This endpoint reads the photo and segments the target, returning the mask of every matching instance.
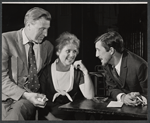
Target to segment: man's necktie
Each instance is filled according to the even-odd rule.
[[[28,89],[32,91],[33,92],[37,92],[40,86],[39,81],[37,76],[37,72],[36,61],[34,52],[33,47],[34,43],[33,42],[29,42],[29,44],[30,48],[29,46],[28,59],[29,71],[28,84]]]
[[[117,72],[115,67],[112,67],[112,73],[117,82],[120,86],[122,86],[122,82],[120,81],[119,76]]]
[[[119,76],[117,72],[115,67],[112,67],[112,72],[114,77],[118,79],[119,77]]]

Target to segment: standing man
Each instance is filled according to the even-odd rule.
[[[95,42],[96,53],[96,57],[97,57],[101,60],[102,66],[104,66],[105,71],[106,81],[108,88],[109,96],[110,96],[115,100],[121,101],[122,102],[127,105],[136,106],[141,104],[142,103],[147,104],[147,99],[145,98],[147,94],[147,89],[148,69],[148,65],[146,61],[140,57],[124,48],[123,44],[123,40],[120,34],[114,31],[113,31],[106,33],[97,38]],[[144,101],[143,103],[139,100],[138,101],[137,97]]]
[[[43,38],[47,36],[50,25],[51,16],[49,12],[41,8],[36,7],[31,9],[26,13],[24,20],[25,27],[17,31],[8,32],[2,34],[2,120],[31,120],[33,116],[34,118],[35,112],[36,107],[44,107],[46,100],[42,101],[37,99],[45,97],[45,95],[39,94],[38,93],[39,88],[40,86],[38,78],[39,74],[40,76],[41,71],[46,65],[50,63],[52,55],[53,49],[53,45],[48,41]]]

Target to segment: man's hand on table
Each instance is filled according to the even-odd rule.
[[[124,104],[134,106],[142,105],[146,105],[147,103],[147,99],[141,95],[140,94],[139,92],[130,92],[132,93],[124,94],[122,95],[121,99]]]

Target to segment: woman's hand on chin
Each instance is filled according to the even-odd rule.
[[[75,61],[74,64],[73,64],[76,69],[80,69],[84,74],[88,73],[88,72],[86,68],[82,62],[82,60],[77,60],[79,61]]]

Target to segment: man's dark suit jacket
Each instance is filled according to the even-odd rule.
[[[120,73],[119,80],[121,81],[117,81],[113,75],[111,71],[112,67],[112,66],[108,64],[104,69],[105,69],[106,80],[108,91],[109,96],[116,100],[116,96],[120,93],[141,92],[139,93],[146,96],[147,94],[147,88],[148,70],[148,65],[146,61],[140,57],[133,53],[127,50],[124,50],[122,60]]]

